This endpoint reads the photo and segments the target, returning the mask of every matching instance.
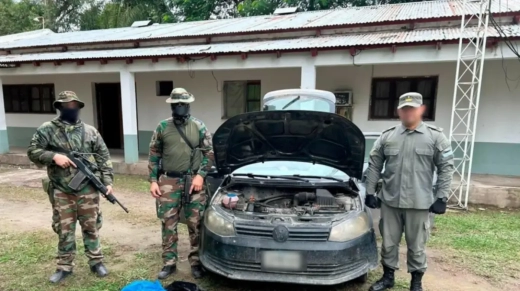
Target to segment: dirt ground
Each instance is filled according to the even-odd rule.
[[[131,214],[127,215],[115,205],[103,202],[102,208],[105,215],[104,224],[100,235],[106,240],[118,246],[115,256],[126,256],[137,253],[143,253],[151,250],[158,251],[161,247],[159,222],[155,219],[155,205],[147,192],[126,190],[116,192],[118,197],[131,210]],[[52,232],[50,225],[51,212],[49,203],[41,198],[30,200],[10,196],[6,198],[4,193],[0,193],[0,229],[4,231],[20,233],[39,231],[45,231]],[[486,280],[450,263],[450,258],[445,256],[442,251],[429,248],[428,253],[428,271],[424,278],[424,284],[425,290],[448,290],[452,291],[459,290],[515,290],[496,287]],[[22,186],[29,188],[41,188],[41,178],[46,173],[38,170],[18,170],[0,173],[0,184]],[[189,266],[186,258],[189,251],[189,244],[186,229],[182,228],[179,242],[180,262],[178,266],[178,276],[189,278]],[[257,290],[255,283],[240,283],[240,288],[229,290]],[[409,275],[404,271],[399,271],[398,277],[405,281],[409,281]],[[406,248],[401,248],[401,265],[406,266],[405,256]],[[111,269],[119,267],[111,265],[109,257],[106,264]],[[354,290],[367,290],[366,285]],[[277,287],[271,286],[269,290],[277,290]],[[19,214],[23,210],[24,215]]]

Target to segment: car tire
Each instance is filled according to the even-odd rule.
[[[363,284],[367,282],[368,280],[368,273],[366,273],[362,275],[353,280],[353,282]]]

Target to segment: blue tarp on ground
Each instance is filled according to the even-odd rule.
[[[135,281],[124,287],[121,291],[166,291],[158,281],[153,282],[149,281],[141,280],[139,281]]]

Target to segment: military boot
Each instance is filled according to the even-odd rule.
[[[55,284],[60,282],[67,277],[72,274],[72,272],[60,270],[58,268],[56,271],[49,279],[51,283],[55,283]]]
[[[382,278],[375,283],[370,287],[369,291],[381,291],[389,289],[394,287],[395,281],[395,270],[385,266],[383,266],[384,272]]]
[[[104,265],[103,263],[99,263],[95,265],[90,267],[91,271],[92,272],[96,274],[97,274],[98,277],[106,277],[104,276],[108,275],[108,271]]]
[[[167,278],[168,277],[176,271],[176,265],[170,265],[168,266],[164,266],[161,271],[160,271],[158,275],[158,279],[162,280]]]
[[[422,278],[424,274],[424,273],[419,271],[415,271],[411,273],[411,275],[412,277],[410,285],[410,291],[423,291],[422,284]]]
[[[195,279],[199,279],[203,277],[204,275],[204,271],[200,265],[196,265],[198,266],[192,266],[191,269],[192,275]]]

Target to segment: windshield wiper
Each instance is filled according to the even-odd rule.
[[[291,176],[271,175],[258,175],[250,173],[235,173],[237,174],[232,174],[232,176],[243,176],[251,178],[261,178],[280,179],[295,180],[299,181],[310,182],[306,179],[304,179],[304,177]]]
[[[301,96],[298,96],[289,102],[283,107],[282,106],[282,110],[286,109],[288,107],[301,98],[299,97]]]
[[[306,175],[302,175],[294,174],[296,175],[292,175],[292,177],[304,178],[317,179],[326,179],[333,180],[339,182],[345,182],[344,180],[337,178],[326,176],[320,176]]]

